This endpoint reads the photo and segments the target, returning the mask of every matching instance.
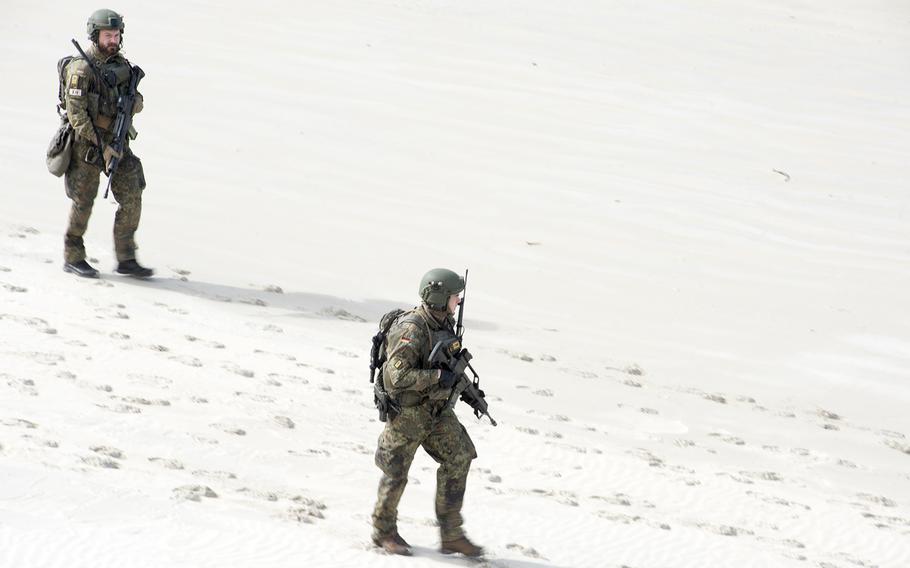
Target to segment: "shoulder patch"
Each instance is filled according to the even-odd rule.
[[[78,97],[82,96],[82,89],[74,88],[70,88],[67,93],[71,96]]]
[[[70,78],[70,88],[77,88],[79,87],[79,83],[81,76],[77,74],[73,74]]]

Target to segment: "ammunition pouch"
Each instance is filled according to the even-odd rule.
[[[105,115],[100,114],[95,117],[93,121],[96,127],[100,129],[105,131],[109,131],[115,119]]]

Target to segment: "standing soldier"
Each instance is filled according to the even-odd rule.
[[[379,438],[375,461],[382,472],[373,519],[373,543],[392,554],[410,555],[409,545],[399,534],[397,528],[397,508],[407,482],[409,469],[418,447],[422,447],[438,464],[435,509],[441,533],[441,552],[446,554],[457,553],[472,557],[482,556],[483,550],[467,539],[462,528],[463,521],[461,511],[470,463],[477,455],[471,439],[451,408],[447,408],[447,400],[457,379],[453,371],[430,368],[427,362],[432,349],[438,340],[454,337],[453,317],[465,285],[464,279],[454,271],[434,268],[425,274],[420,284],[421,305],[399,316],[388,332],[386,354],[381,376],[385,389],[401,409],[395,417],[390,416]]]
[[[143,278],[151,276],[154,270],[141,266],[136,260],[134,235],[140,220],[142,192],[146,185],[141,161],[128,148],[128,138],[121,154],[111,147],[113,139],[112,127],[116,119],[118,97],[128,89],[131,73],[130,63],[120,54],[125,24],[121,15],[111,10],[102,9],[94,12],[87,21],[87,33],[93,43],[86,54],[93,62],[80,57],[74,58],[65,69],[63,88],[66,115],[75,132],[70,165],[65,174],[66,195],[73,201],[65,237],[64,270],[84,277],[97,278],[99,272],[87,262],[83,239],[98,191],[101,170],[108,174],[113,158],[120,160],[111,182],[112,192],[118,204],[113,231],[118,273]],[[133,108],[134,113],[142,111],[143,103],[142,96],[137,94]]]

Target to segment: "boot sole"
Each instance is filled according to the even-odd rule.
[[[484,552],[481,552],[475,555],[466,554],[460,551],[442,548],[440,548],[439,551],[441,554],[448,555],[459,554],[466,558],[473,559],[478,559],[484,557]]]
[[[152,278],[154,276],[154,272],[146,274],[140,274],[124,272],[117,272],[115,271],[117,275],[128,277],[144,280]]]
[[[99,274],[97,270],[91,273],[85,273],[78,270],[68,265],[64,265],[63,270],[64,272],[74,274],[80,277],[86,278],[99,279]]]

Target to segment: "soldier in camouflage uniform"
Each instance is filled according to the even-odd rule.
[[[66,194],[73,201],[64,246],[64,270],[84,277],[97,278],[99,272],[87,263],[83,239],[98,191],[100,173],[107,170],[113,157],[121,159],[111,183],[112,192],[118,204],[113,231],[118,273],[139,277],[150,277],[154,272],[136,262],[134,235],[139,225],[143,190],[146,185],[141,162],[128,147],[128,141],[121,156],[111,147],[117,100],[121,91],[129,88],[130,64],[120,53],[124,28],[123,18],[114,11],[103,9],[95,12],[88,18],[87,29],[92,45],[86,53],[104,74],[116,77],[116,86],[111,87],[94,73],[88,62],[80,57],[73,59],[65,68],[64,103],[66,115],[75,132],[70,166],[65,175]],[[137,95],[133,113],[141,112],[143,104],[142,95]]]
[[[470,463],[477,455],[471,439],[451,408],[444,408],[456,378],[452,371],[428,368],[427,361],[436,340],[453,336],[454,314],[464,287],[464,279],[449,269],[433,269],[423,277],[420,287],[421,305],[399,316],[388,332],[386,351],[387,359],[382,368],[382,377],[386,390],[400,406],[400,413],[387,421],[378,441],[375,462],[382,472],[373,519],[373,543],[392,554],[410,555],[409,545],[397,532],[397,508],[408,479],[408,472],[418,447],[422,447],[438,463],[435,508],[441,532],[441,553],[458,553],[473,557],[482,555],[482,549],[469,541],[463,532],[461,511]]]

